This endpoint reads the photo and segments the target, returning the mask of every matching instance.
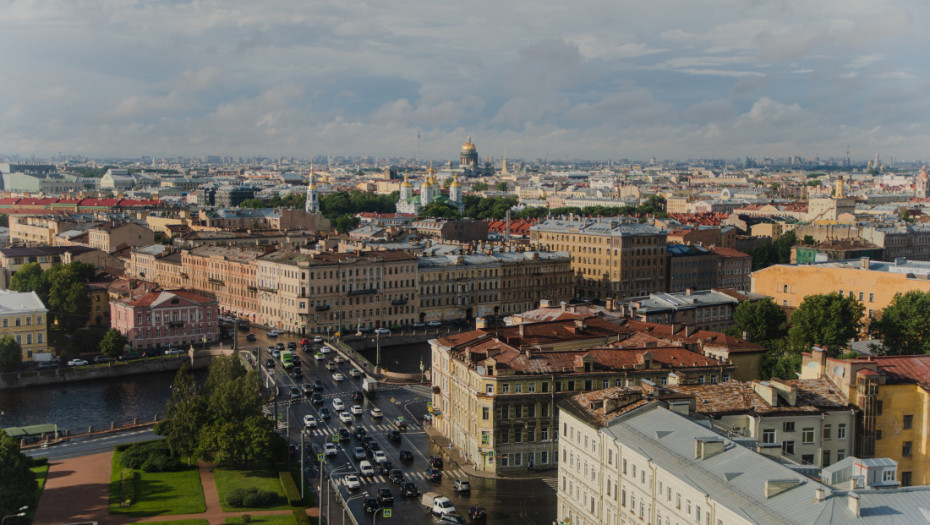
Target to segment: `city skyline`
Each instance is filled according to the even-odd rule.
[[[736,0],[705,5],[670,0],[646,6],[593,2],[570,6],[556,3],[466,4],[338,5],[326,3],[175,2],[160,4],[13,2],[0,7],[0,44],[16,51],[0,59],[6,77],[0,111],[6,124],[0,134],[0,153],[46,156],[61,152],[91,156],[258,155],[382,155],[431,158],[451,158],[470,133],[482,158],[589,158],[674,159],[751,156],[845,157],[848,146],[853,159],[926,158],[929,121],[926,65],[918,58],[928,39],[920,29],[929,7],[915,1],[784,3],[758,5]]]

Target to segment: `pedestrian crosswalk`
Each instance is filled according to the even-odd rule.
[[[364,428],[369,435],[375,433],[382,434],[390,430],[396,430],[397,427],[389,423],[385,423],[383,424],[374,424],[362,425],[354,424],[346,427],[350,432],[357,428]],[[309,430],[308,434],[314,437],[331,437],[336,430],[322,427],[316,427]]]
[[[377,474],[372,476],[358,476],[362,483],[371,484],[380,484],[391,483],[385,475]],[[413,472],[404,470],[405,481],[414,481],[412,482],[428,481],[427,475],[423,472],[413,471]],[[449,479],[468,479],[466,473],[461,469],[443,470],[443,476]],[[343,474],[338,477],[344,477]]]

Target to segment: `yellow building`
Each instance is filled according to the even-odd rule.
[[[35,352],[43,352],[47,350],[47,309],[35,292],[27,292],[23,293],[6,290],[0,290],[0,337],[10,335],[21,345],[23,361],[32,361]]]
[[[826,377],[847,394],[851,404],[856,405],[860,411],[856,431],[856,457],[888,457],[898,462],[898,477],[902,486],[930,484],[930,390],[930,355],[900,356],[884,356],[845,360],[830,358],[821,350],[816,348],[803,356],[801,379]]]
[[[896,294],[914,290],[930,292],[930,262],[899,260],[892,262],[879,262],[864,258],[858,261],[838,262],[804,265],[775,265],[752,273],[752,292],[772,297],[779,306],[795,308],[801,304],[806,296],[835,292],[858,299],[865,307],[865,317],[870,318],[879,314],[881,310],[890,304]]]
[[[583,297],[598,298],[640,296],[666,290],[666,232],[647,224],[615,219],[544,220],[530,228],[531,243],[535,246],[553,251],[567,251],[571,257],[571,268],[575,275],[575,291]]]

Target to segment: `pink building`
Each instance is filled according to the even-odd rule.
[[[186,349],[192,344],[206,342],[214,342],[218,340],[218,304],[217,300],[185,290],[152,291],[137,299],[128,298],[110,303],[111,313],[111,326],[121,332],[137,350],[168,348],[179,348]]]

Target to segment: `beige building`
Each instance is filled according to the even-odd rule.
[[[229,248],[214,246],[204,246],[181,252],[181,275],[186,289],[206,294],[218,300],[220,311],[254,322],[259,318],[255,260],[264,254],[264,250],[254,250],[238,247]]]
[[[570,253],[573,274],[575,274],[575,292],[584,297],[596,298],[642,296],[653,292],[664,291],[666,283],[666,233],[650,225],[614,219],[550,220],[542,221],[530,229],[531,242],[534,246],[552,251],[562,251]]]
[[[22,361],[31,361],[36,352],[43,352],[48,349],[47,328],[47,309],[35,292],[27,292],[23,293],[6,290],[0,290],[0,337],[8,335],[12,336],[22,349]]]
[[[148,246],[154,243],[154,232],[143,226],[130,222],[119,224],[109,222],[88,230],[88,246],[108,253],[128,247]]]
[[[86,225],[82,226],[81,222],[64,215],[44,215],[40,216],[24,215],[9,215],[10,242],[15,245],[34,246],[50,246],[55,244],[54,240],[57,235],[67,230],[80,229],[86,229]]]

